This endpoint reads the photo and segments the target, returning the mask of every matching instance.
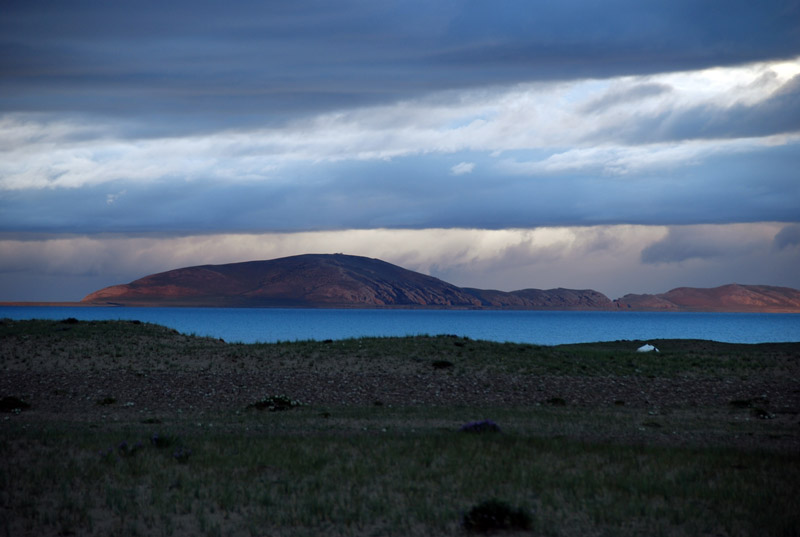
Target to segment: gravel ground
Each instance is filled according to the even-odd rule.
[[[310,405],[369,405],[378,403],[397,406],[411,405],[464,406],[527,406],[541,404],[560,398],[568,405],[596,407],[620,404],[635,407],[725,407],[738,400],[765,399],[773,409],[787,411],[799,408],[797,380],[767,381],[762,380],[733,382],[713,379],[594,378],[590,377],[493,375],[466,377],[436,373],[413,375],[380,375],[293,373],[277,372],[267,375],[227,372],[156,372],[140,374],[124,370],[90,373],[70,371],[36,372],[6,371],[0,381],[0,392],[20,396],[38,412],[60,415],[67,419],[107,414],[110,408],[152,412],[236,410],[269,394],[284,394]],[[105,405],[99,402],[112,397],[115,402]]]
[[[244,345],[183,335],[167,328],[135,323],[12,322],[0,320],[0,397],[16,396],[31,404],[31,408],[5,419],[66,421],[135,420],[143,417],[237,412],[265,396],[283,394],[314,407],[350,406],[516,408],[559,405],[572,409],[615,409],[659,413],[675,410],[696,411],[697,416],[712,415],[770,419],[780,430],[780,435],[788,444],[800,445],[800,343],[755,347],[684,341],[659,343],[676,351],[632,369],[617,375],[603,369],[616,356],[620,361],[645,359],[615,349],[636,348],[634,343],[599,344],[600,358],[586,358],[577,347],[554,348],[495,344],[447,337],[288,343],[273,345]],[[658,360],[674,360],[691,355],[692,370],[675,372],[660,367]],[[446,367],[434,368],[436,361],[445,362]]]

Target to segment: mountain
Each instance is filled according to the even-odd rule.
[[[510,292],[460,288],[436,278],[405,269],[377,259],[339,254],[308,254],[265,261],[256,261],[219,265],[207,265],[177,269],[144,277],[128,284],[111,286],[89,294],[80,302],[88,304],[245,307],[421,307],[466,308],[554,309],[611,309],[614,305],[605,295],[591,290],[581,291],[562,289],[545,291],[533,289]]]
[[[614,301],[594,290],[553,289],[549,290],[527,289],[509,292],[458,287],[436,278],[415,272],[377,259],[339,254],[308,254],[269,260],[182,268],[147,276],[127,284],[111,286],[89,294],[80,302],[87,305],[106,304],[141,306],[270,307],[374,307],[569,310],[634,311],[739,311],[800,312],[800,291],[791,288],[732,284],[712,289],[680,288],[656,295],[629,294]]]
[[[680,287],[661,294],[628,294],[614,301],[618,309],[661,311],[772,312],[800,312],[800,290],[784,287],[752,285],[729,284],[714,288],[700,288]]]

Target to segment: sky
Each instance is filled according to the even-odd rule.
[[[305,253],[344,253],[374,257],[463,286],[509,290],[528,288],[593,288],[615,299],[627,293],[660,293],[679,286],[712,287],[729,283],[800,286],[800,1],[680,0],[438,1],[208,1],[138,2],[7,0],[0,10],[0,301],[72,301],[105,286],[180,267],[268,259]]]

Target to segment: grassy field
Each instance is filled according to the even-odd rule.
[[[0,397],[6,397],[0,420],[0,531],[8,535],[288,535],[469,535],[464,519],[473,508],[491,499],[528,516],[529,524],[501,531],[510,535],[636,535],[693,536],[800,535],[800,344],[730,345],[704,341],[659,341],[660,354],[636,354],[637,341],[549,347],[491,343],[447,336],[243,345],[178,334],[161,326],[124,322],[16,322],[0,321]],[[268,396],[284,394],[299,404],[280,412],[249,407]],[[490,419],[501,432],[464,432],[462,425]]]

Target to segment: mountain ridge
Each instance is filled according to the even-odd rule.
[[[791,288],[771,286],[730,284],[714,288],[696,288],[680,287],[661,294],[629,294],[614,300],[593,289],[524,289],[513,291],[488,290],[456,286],[437,278],[409,270],[378,259],[341,254],[304,254],[269,260],[186,267],[146,276],[129,283],[103,288],[84,297],[80,304],[91,305],[241,307],[302,307],[495,309],[618,311],[737,311],[800,312],[800,291]]]

